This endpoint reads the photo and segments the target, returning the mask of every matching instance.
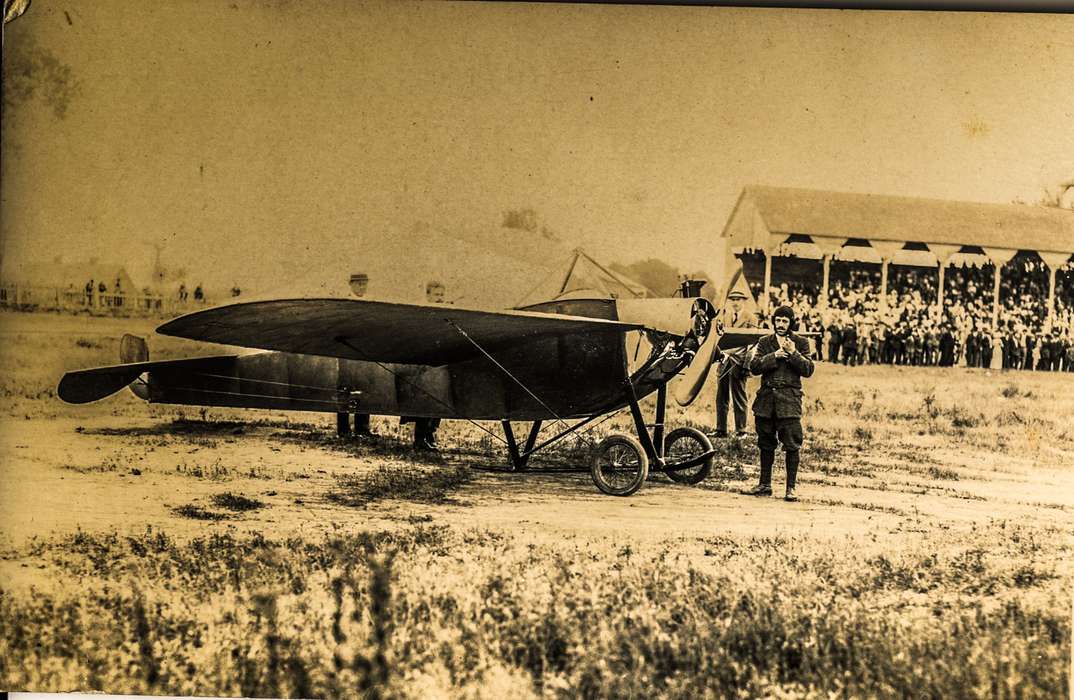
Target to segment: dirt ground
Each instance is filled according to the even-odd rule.
[[[586,473],[508,473],[500,470],[507,460],[498,446],[475,450],[471,425],[448,422],[442,432],[445,451],[432,460],[408,450],[406,428],[387,418],[377,419],[378,440],[344,444],[334,438],[333,416],[321,414],[185,409],[144,404],[127,391],[90,406],[67,406],[48,392],[66,368],[85,367],[88,359],[108,358],[123,331],[149,332],[152,321],[9,314],[4,317],[5,359],[17,365],[9,410],[0,418],[1,500],[4,536],[17,548],[35,539],[79,530],[132,532],[151,527],[193,536],[214,529],[261,532],[273,536],[383,528],[422,517],[459,527],[496,527],[539,540],[555,539],[566,532],[614,540],[665,540],[671,537],[700,538],[732,533],[766,536],[808,532],[819,538],[851,536],[866,543],[880,538],[888,547],[929,527],[972,528],[999,516],[1047,525],[1067,524],[1074,501],[1074,444],[1055,440],[1030,453],[982,449],[908,431],[900,447],[873,448],[858,439],[843,440],[837,458],[805,448],[800,484],[801,502],[751,498],[737,493],[755,478],[755,444],[749,437],[736,447],[723,443],[716,478],[697,488],[678,486],[657,474],[633,497],[617,498],[601,495]],[[329,499],[343,477],[358,477],[381,470],[445,469],[460,465],[474,468],[473,478],[456,487],[444,502],[380,497],[358,508]],[[267,506],[219,521],[195,520],[176,511],[186,504],[206,506],[214,495],[227,492],[256,498]],[[904,373],[903,368],[841,368],[821,364],[817,376],[829,375],[818,396],[807,381],[807,396],[823,406],[836,404],[824,389],[859,381],[864,372]],[[669,423],[710,421],[711,395],[706,406],[670,410]],[[1072,376],[1033,376],[1032,382],[1046,382],[1041,393],[1069,392]],[[9,356],[16,348],[41,349],[35,358]],[[823,431],[824,408],[807,417],[807,431],[815,420]],[[72,344],[93,356],[85,359],[62,350]],[[938,370],[920,369],[912,380],[918,383]],[[999,379],[977,374],[977,382],[995,384]],[[920,466],[936,465],[940,479]],[[165,347],[166,355],[189,350]],[[777,467],[777,494],[782,475]]]

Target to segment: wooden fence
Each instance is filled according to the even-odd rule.
[[[189,296],[185,299],[157,294],[139,294],[86,292],[78,289],[28,285],[2,284],[0,288],[0,308],[27,311],[56,311],[107,316],[172,317],[210,306],[212,302],[206,299],[196,300]]]

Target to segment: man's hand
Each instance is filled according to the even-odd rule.
[[[782,346],[777,350],[773,354],[776,359],[786,359],[789,355],[786,350]]]

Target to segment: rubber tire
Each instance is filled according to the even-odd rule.
[[[702,452],[707,452],[713,449],[710,439],[700,430],[690,427],[679,427],[670,432],[665,438],[664,445],[664,458],[668,461],[669,449],[673,443],[682,439],[697,441],[702,447]],[[669,478],[677,483],[689,485],[696,485],[705,479],[711,474],[714,460],[714,455],[693,470],[669,471],[665,472]]]
[[[606,494],[616,496],[628,496],[633,494],[642,486],[648,475],[649,459],[638,440],[626,434],[612,434],[600,442],[595,449],[590,469],[592,478],[597,487]],[[627,486],[620,486],[609,483],[603,473],[602,466],[605,455],[612,448],[625,448],[633,452],[638,464],[637,472]]]

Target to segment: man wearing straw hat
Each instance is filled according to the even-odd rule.
[[[729,408],[733,401],[736,436],[741,437],[746,434],[747,406],[746,384],[749,375],[748,360],[748,348],[743,347],[725,352],[718,368],[718,385],[716,397],[716,437],[725,437],[729,434],[727,429]],[[734,289],[727,296],[727,305],[722,312],[722,321],[724,328],[752,328],[756,325],[743,309],[744,301],[748,298],[746,294]]]

